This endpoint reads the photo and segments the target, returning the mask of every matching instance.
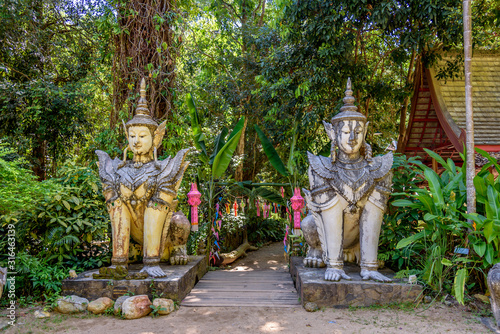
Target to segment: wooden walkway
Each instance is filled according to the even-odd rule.
[[[182,306],[210,307],[225,306],[229,307],[240,306],[273,307],[300,307],[299,298],[293,283],[291,276],[288,272],[268,270],[236,271],[217,270],[209,272],[203,277],[181,303]]]

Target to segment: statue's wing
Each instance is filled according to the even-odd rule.
[[[103,187],[103,192],[105,193],[110,191],[114,192],[109,200],[113,200],[117,197],[116,185],[117,175],[116,171],[116,167],[119,162],[119,159],[112,160],[106,152],[100,150],[96,150],[95,153],[97,154],[99,161],[99,174]]]
[[[393,152],[390,152],[386,154],[381,156],[377,156],[373,158],[369,168],[370,170],[370,175],[371,175],[373,179],[379,179],[383,177],[389,173],[391,171],[393,163]]]
[[[171,193],[176,194],[176,186],[178,182],[183,176],[185,170],[186,170],[189,163],[184,161],[190,149],[180,150],[174,158],[168,158],[161,162],[161,171],[157,177],[158,184],[158,188],[163,191]]]
[[[330,157],[317,156],[309,152],[307,152],[310,165],[311,169],[316,173],[323,178],[328,179],[333,179],[336,174],[337,169],[332,163]]]
[[[166,121],[167,123],[166,119],[165,121],[161,123],[155,131],[153,141],[153,147],[154,147],[158,148],[161,144],[161,143],[166,131]]]

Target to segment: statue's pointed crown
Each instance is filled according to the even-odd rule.
[[[368,120],[362,113],[358,112],[358,107],[354,105],[355,99],[353,95],[353,91],[351,89],[351,80],[349,76],[346,87],[345,96],[343,99],[344,105],[340,108],[340,112],[334,116],[331,120],[331,124],[344,120],[359,120],[365,122]]]
[[[144,78],[142,78],[140,88],[140,96],[134,117],[125,125],[127,129],[132,126],[146,126],[154,132],[158,126],[158,123],[154,121],[150,115],[146,98],[146,83]]]

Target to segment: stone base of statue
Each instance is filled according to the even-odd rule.
[[[161,268],[168,276],[160,278],[130,279],[113,280],[115,279],[94,279],[92,274],[99,274],[98,270],[87,271],[80,274],[76,278],[63,280],[62,285],[62,295],[75,295],[92,300],[102,297],[108,297],[114,300],[126,294],[137,295],[147,295],[151,298],[158,297],[171,299],[179,301],[185,297],[208,270],[206,256],[190,256],[189,261],[187,265],[172,265],[160,263]],[[129,274],[133,275],[139,273],[143,266],[142,264],[130,264],[128,267]]]
[[[399,280],[395,279],[393,283],[381,283],[370,280],[366,281],[362,280],[360,274],[360,268],[355,264],[344,264],[344,271],[353,279],[349,280],[343,279],[337,282],[324,280],[325,272],[326,268],[310,268],[303,266],[303,257],[291,257],[290,271],[303,306],[310,302],[314,303],[319,307],[338,307],[382,305],[387,304],[409,302],[415,302],[422,298],[422,287],[417,284],[409,284],[407,280]],[[382,269],[378,271],[389,278],[394,278],[394,272],[389,269]]]

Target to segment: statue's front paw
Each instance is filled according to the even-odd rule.
[[[174,248],[172,252],[169,260],[171,265],[185,265],[187,264],[189,259],[187,253],[187,249],[185,245],[181,246],[179,246]]]
[[[180,255],[176,255],[178,256],[171,256],[170,259],[170,264],[173,265],[186,265],[188,262],[188,256]]]
[[[303,262],[306,267],[316,268],[320,268],[325,267],[325,264],[321,258],[311,257],[308,257],[304,258]]]
[[[374,280],[378,282],[382,282],[387,283],[392,282],[392,279],[389,278],[383,275],[377,271],[362,269],[360,273],[361,278],[364,280]]]
[[[342,279],[351,280],[351,277],[346,274],[343,269],[327,268],[325,274],[325,280],[330,281],[339,281],[342,277]]]

